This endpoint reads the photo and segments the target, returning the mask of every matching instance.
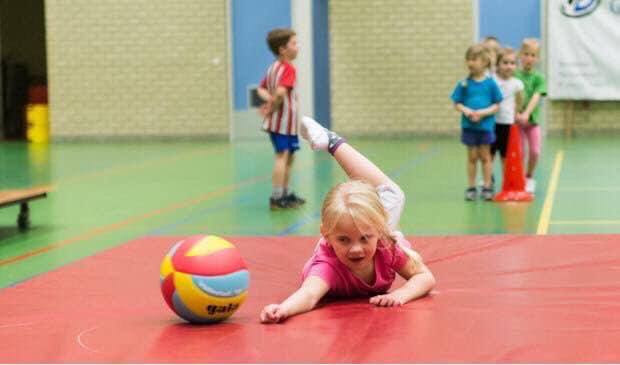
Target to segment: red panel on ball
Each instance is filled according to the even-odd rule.
[[[174,273],[172,273],[166,277],[161,284],[161,288],[163,296],[166,302],[170,308],[174,310],[172,299],[175,289],[173,278],[174,277]]]
[[[178,249],[176,253],[172,258],[172,262],[176,271],[182,272],[190,274],[207,276],[214,275],[223,275],[247,268],[245,263],[236,248],[228,248],[210,254],[205,256],[184,256]],[[183,251],[187,252],[187,248]]]

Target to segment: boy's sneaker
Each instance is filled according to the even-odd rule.
[[[288,201],[291,206],[293,207],[297,207],[302,205],[306,203],[306,200],[298,196],[294,193],[291,193],[285,197]]]
[[[533,193],[535,192],[536,186],[536,181],[532,178],[527,178],[526,180],[526,184],[525,188],[526,192]]]
[[[473,201],[477,199],[477,189],[474,187],[469,187],[465,192],[465,200],[469,201]]]
[[[300,132],[301,136],[309,142],[313,150],[328,150],[329,141],[328,130],[322,126],[312,118],[305,116],[301,118],[300,128]]]
[[[270,197],[269,203],[270,201],[270,209],[273,210],[278,210],[292,208],[291,202],[290,202],[286,196],[284,196],[280,198],[276,198]]]
[[[483,188],[481,192],[481,196],[483,200],[488,201],[492,200],[494,196],[494,190],[491,188]]]

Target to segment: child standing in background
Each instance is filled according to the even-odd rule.
[[[328,151],[352,180],[336,185],[325,197],[321,211],[320,239],[312,256],[304,266],[301,287],[281,303],[266,305],[259,316],[262,323],[278,323],[289,317],[312,310],[324,296],[346,298],[369,297],[369,303],[376,306],[387,307],[399,306],[427,294],[435,286],[435,279],[418,254],[412,249],[410,244],[397,229],[404,204],[404,192],[375,165],[335,133],[324,128],[311,118],[303,117],[301,123],[301,135],[309,141],[313,149]],[[401,287],[388,293],[397,273],[407,281]]]
[[[455,105],[456,110],[462,113],[461,120],[461,142],[467,146],[467,161],[468,187],[465,192],[465,199],[469,201],[475,200],[478,194],[475,184],[475,180],[478,161],[482,162],[483,184],[481,196],[484,200],[491,200],[493,196],[493,190],[491,186],[492,160],[489,146],[495,141],[495,114],[499,108],[499,104],[503,98],[497,83],[491,77],[486,76],[490,65],[489,52],[481,45],[472,45],[466,52],[465,59],[470,73],[466,79],[458,82],[452,94],[451,98]]]
[[[540,111],[540,102],[542,97],[546,95],[546,86],[544,76],[534,68],[538,61],[540,48],[539,43],[536,39],[523,39],[520,54],[521,68],[514,75],[524,83],[524,108],[521,113],[517,114],[516,121],[520,124],[523,143],[525,154],[525,146],[528,145],[528,159],[526,175],[526,192],[535,193],[535,181],[533,177],[534,171],[540,155],[541,145],[541,133],[539,125],[541,120]]]
[[[497,37],[493,36],[486,36],[481,43],[489,54],[490,62],[490,66],[486,76],[495,77],[496,73],[497,60],[498,54],[501,48]],[[495,178],[493,172],[492,171],[491,180],[491,186],[494,190]],[[492,152],[492,159],[494,159],[494,155]],[[479,183],[480,186],[483,186],[483,183]]]
[[[492,77],[496,72],[497,56],[501,48],[497,38],[494,36],[488,36],[483,39],[482,44],[489,53],[491,65],[489,69],[489,73]]]
[[[497,59],[497,71],[495,79],[503,95],[503,100],[499,105],[499,109],[496,115],[496,123],[495,128],[496,140],[491,147],[491,155],[493,159],[499,150],[503,167],[506,156],[509,135],[511,127],[515,120],[516,113],[521,110],[521,106],[523,102],[523,93],[524,86],[522,82],[514,76],[517,60],[516,52],[510,48],[503,48],[498,52]]]
[[[272,172],[272,192],[269,202],[271,210],[290,208],[304,204],[305,200],[300,198],[287,188],[294,159],[294,153],[300,148],[297,134],[298,126],[298,104],[295,86],[296,82],[296,70],[291,62],[296,58],[298,51],[296,33],[289,29],[275,29],[268,33],[267,42],[270,49],[277,59],[269,68],[257,91],[259,95],[266,103],[259,109],[264,118],[263,128],[268,132],[275,152],[274,164]]]

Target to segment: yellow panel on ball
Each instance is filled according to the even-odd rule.
[[[202,240],[195,243],[192,247],[186,254],[186,256],[205,256],[214,252],[220,251],[220,250],[234,247],[231,243],[219,237],[215,236],[207,236]]]
[[[167,255],[168,256],[165,256],[160,267],[160,279],[163,279],[174,271],[174,268],[172,264],[171,257]]]

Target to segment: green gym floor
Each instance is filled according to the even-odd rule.
[[[30,202],[31,230],[19,232],[16,225],[18,206],[0,208],[0,288],[9,286],[79,259],[143,236],[207,234],[226,236],[282,236],[317,235],[320,204],[326,190],[346,177],[327,153],[314,153],[304,144],[295,162],[291,184],[294,190],[309,202],[297,210],[271,212],[268,208],[273,153],[269,141],[230,143],[225,141],[179,142],[57,143],[43,145],[9,142],[0,144],[1,186],[4,190],[51,184],[54,188],[47,198]],[[466,184],[464,147],[454,138],[422,138],[390,141],[354,140],[349,141],[388,173],[406,191],[407,203],[401,221],[402,231],[408,235],[527,234],[620,233],[620,165],[616,161],[620,155],[617,136],[571,138],[549,137],[544,141],[542,157],[536,173],[537,195],[533,203],[513,203],[465,202],[462,195]]]

